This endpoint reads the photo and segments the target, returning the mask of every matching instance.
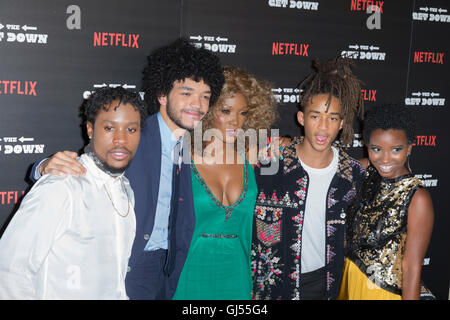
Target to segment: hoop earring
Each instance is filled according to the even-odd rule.
[[[409,159],[410,161],[410,154],[408,154],[407,157],[407,167],[410,173],[412,173],[412,170],[411,169]]]

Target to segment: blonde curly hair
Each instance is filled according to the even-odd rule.
[[[242,69],[238,67],[225,66],[224,69],[225,82],[217,102],[212,106],[201,122],[203,132],[214,127],[214,120],[217,114],[218,107],[222,105],[225,99],[232,98],[235,94],[240,93],[245,96],[248,104],[248,111],[247,118],[242,128],[244,131],[248,129],[253,129],[257,132],[262,129],[270,130],[278,117],[276,109],[277,103],[272,92],[273,85],[266,81],[255,77]],[[208,142],[203,141],[203,150]],[[246,150],[248,150],[248,144],[246,144]]]

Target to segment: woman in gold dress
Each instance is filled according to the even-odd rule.
[[[434,215],[431,197],[419,179],[415,178],[409,169],[409,159],[414,138],[414,122],[409,112],[402,106],[388,105],[369,110],[364,120],[363,136],[367,146],[369,159],[360,160],[366,168],[365,179],[354,203],[349,208],[347,214],[346,260],[339,298],[354,300],[380,300],[423,299],[435,297],[421,283],[421,267],[432,233]]]

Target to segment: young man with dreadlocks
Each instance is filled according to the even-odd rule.
[[[89,143],[78,160],[88,170],[81,179],[70,176],[46,175],[37,182],[23,200],[0,241],[0,299],[127,299],[125,287],[125,278],[135,234],[134,195],[129,181],[124,174],[135,154],[139,144],[141,128],[146,117],[146,107],[137,93],[130,92],[122,88],[103,88],[92,94],[83,106]]]
[[[136,235],[130,258],[126,280],[126,290],[130,299],[171,299],[174,294],[193,234],[195,222],[191,177],[190,161],[185,161],[190,152],[184,152],[182,164],[175,162],[173,156],[179,155],[182,143],[185,151],[187,142],[183,140],[183,135],[190,130],[204,117],[210,106],[215,103],[221,91],[224,81],[223,70],[218,57],[204,48],[197,48],[190,44],[188,40],[181,38],[166,46],[154,50],[148,57],[147,65],[144,69],[142,87],[151,114],[141,135],[141,140],[135,157],[125,174],[129,179],[136,198],[135,210],[136,216]],[[41,173],[66,174],[82,174],[84,168],[74,160],[74,154],[66,151],[58,153],[38,167]]]
[[[255,170],[259,189],[259,194],[256,201],[252,245],[253,299],[333,299],[337,298],[341,280],[344,260],[344,239],[346,208],[358,189],[365,171],[358,161],[349,157],[334,141],[341,129],[340,143],[348,145],[353,139],[353,119],[358,110],[363,107],[361,92],[361,81],[354,76],[351,70],[353,62],[339,57],[326,62],[315,61],[313,65],[315,72],[301,83],[302,94],[297,119],[304,128],[304,137],[294,140],[282,150],[280,161],[280,171],[275,175],[264,175],[258,174],[263,165]]]

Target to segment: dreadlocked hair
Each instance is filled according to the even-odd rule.
[[[313,68],[315,71],[299,84],[300,94],[300,98],[299,105],[302,112],[305,108],[312,100],[313,96],[320,94],[330,94],[327,103],[327,112],[333,96],[339,100],[341,107],[341,117],[344,121],[342,132],[340,138],[341,145],[349,145],[353,139],[354,133],[353,124],[354,116],[359,113],[361,120],[363,117],[363,97],[361,91],[363,82],[356,77],[352,72],[352,68],[356,65],[350,58],[337,57],[322,63],[319,59],[313,61]]]

